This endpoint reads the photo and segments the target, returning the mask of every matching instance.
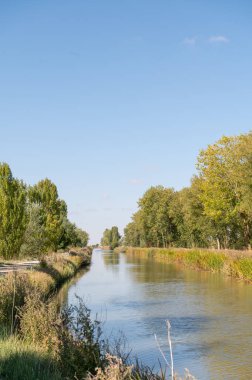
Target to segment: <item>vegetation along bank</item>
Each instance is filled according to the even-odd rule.
[[[38,379],[60,379],[60,375],[59,364],[54,364],[56,352],[59,350],[59,331],[55,332],[60,326],[63,330],[63,321],[60,317],[60,306],[53,297],[57,288],[67,280],[71,278],[81,267],[89,264],[91,259],[91,251],[86,248],[82,249],[78,248],[66,253],[56,253],[46,256],[41,259],[40,264],[29,270],[24,270],[16,272],[12,272],[0,277],[0,379],[25,379],[29,380]]]
[[[123,252],[128,253],[126,254],[140,255],[171,263],[177,263],[189,268],[217,272],[237,278],[252,282],[252,251],[240,251],[230,250],[224,251],[203,249],[159,248],[122,247],[119,247],[114,250],[116,253]]]

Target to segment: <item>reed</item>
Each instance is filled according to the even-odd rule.
[[[219,251],[203,249],[165,248],[149,248],[127,247],[116,248],[116,253],[121,252],[125,252],[126,254],[147,257],[151,257],[156,260],[171,263],[177,263],[189,268],[207,271],[217,272],[250,282],[252,282],[252,254],[248,251]]]

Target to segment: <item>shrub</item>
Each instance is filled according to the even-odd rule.
[[[85,305],[81,299],[79,299],[79,305],[66,308],[61,312],[61,324],[58,329],[59,349],[59,360],[61,368],[67,378],[72,378],[75,376],[78,378],[84,378],[88,372],[94,374],[97,367],[103,367],[105,362],[105,350],[106,342],[102,339],[101,322],[97,321],[98,320],[92,321],[90,315],[90,310]]]

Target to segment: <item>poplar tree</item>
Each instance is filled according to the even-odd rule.
[[[35,185],[30,189],[30,201],[39,204],[41,207],[41,215],[40,213],[41,222],[44,228],[46,244],[47,249],[50,250],[51,249],[56,251],[62,235],[62,230],[63,220],[67,213],[67,208],[65,202],[59,199],[56,185],[46,178],[47,179],[42,180]]]
[[[27,222],[26,207],[26,189],[24,184],[13,177],[10,167],[5,162],[0,165],[0,255],[7,259],[14,257],[19,255],[21,244],[22,244]]]

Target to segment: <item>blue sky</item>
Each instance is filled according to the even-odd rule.
[[[252,80],[252,2],[247,1],[135,0],[75,0],[71,1],[61,0],[26,1],[1,1],[0,11],[0,161],[8,162],[15,175],[31,185],[46,176],[57,184],[60,196],[68,203],[69,218],[90,233],[91,242],[98,242],[104,229],[117,224],[122,231],[137,207],[137,200],[149,186],[160,184],[178,189],[190,184],[190,178],[196,172],[195,165],[198,152],[224,135],[240,134],[251,130],[252,110],[251,104]]]

